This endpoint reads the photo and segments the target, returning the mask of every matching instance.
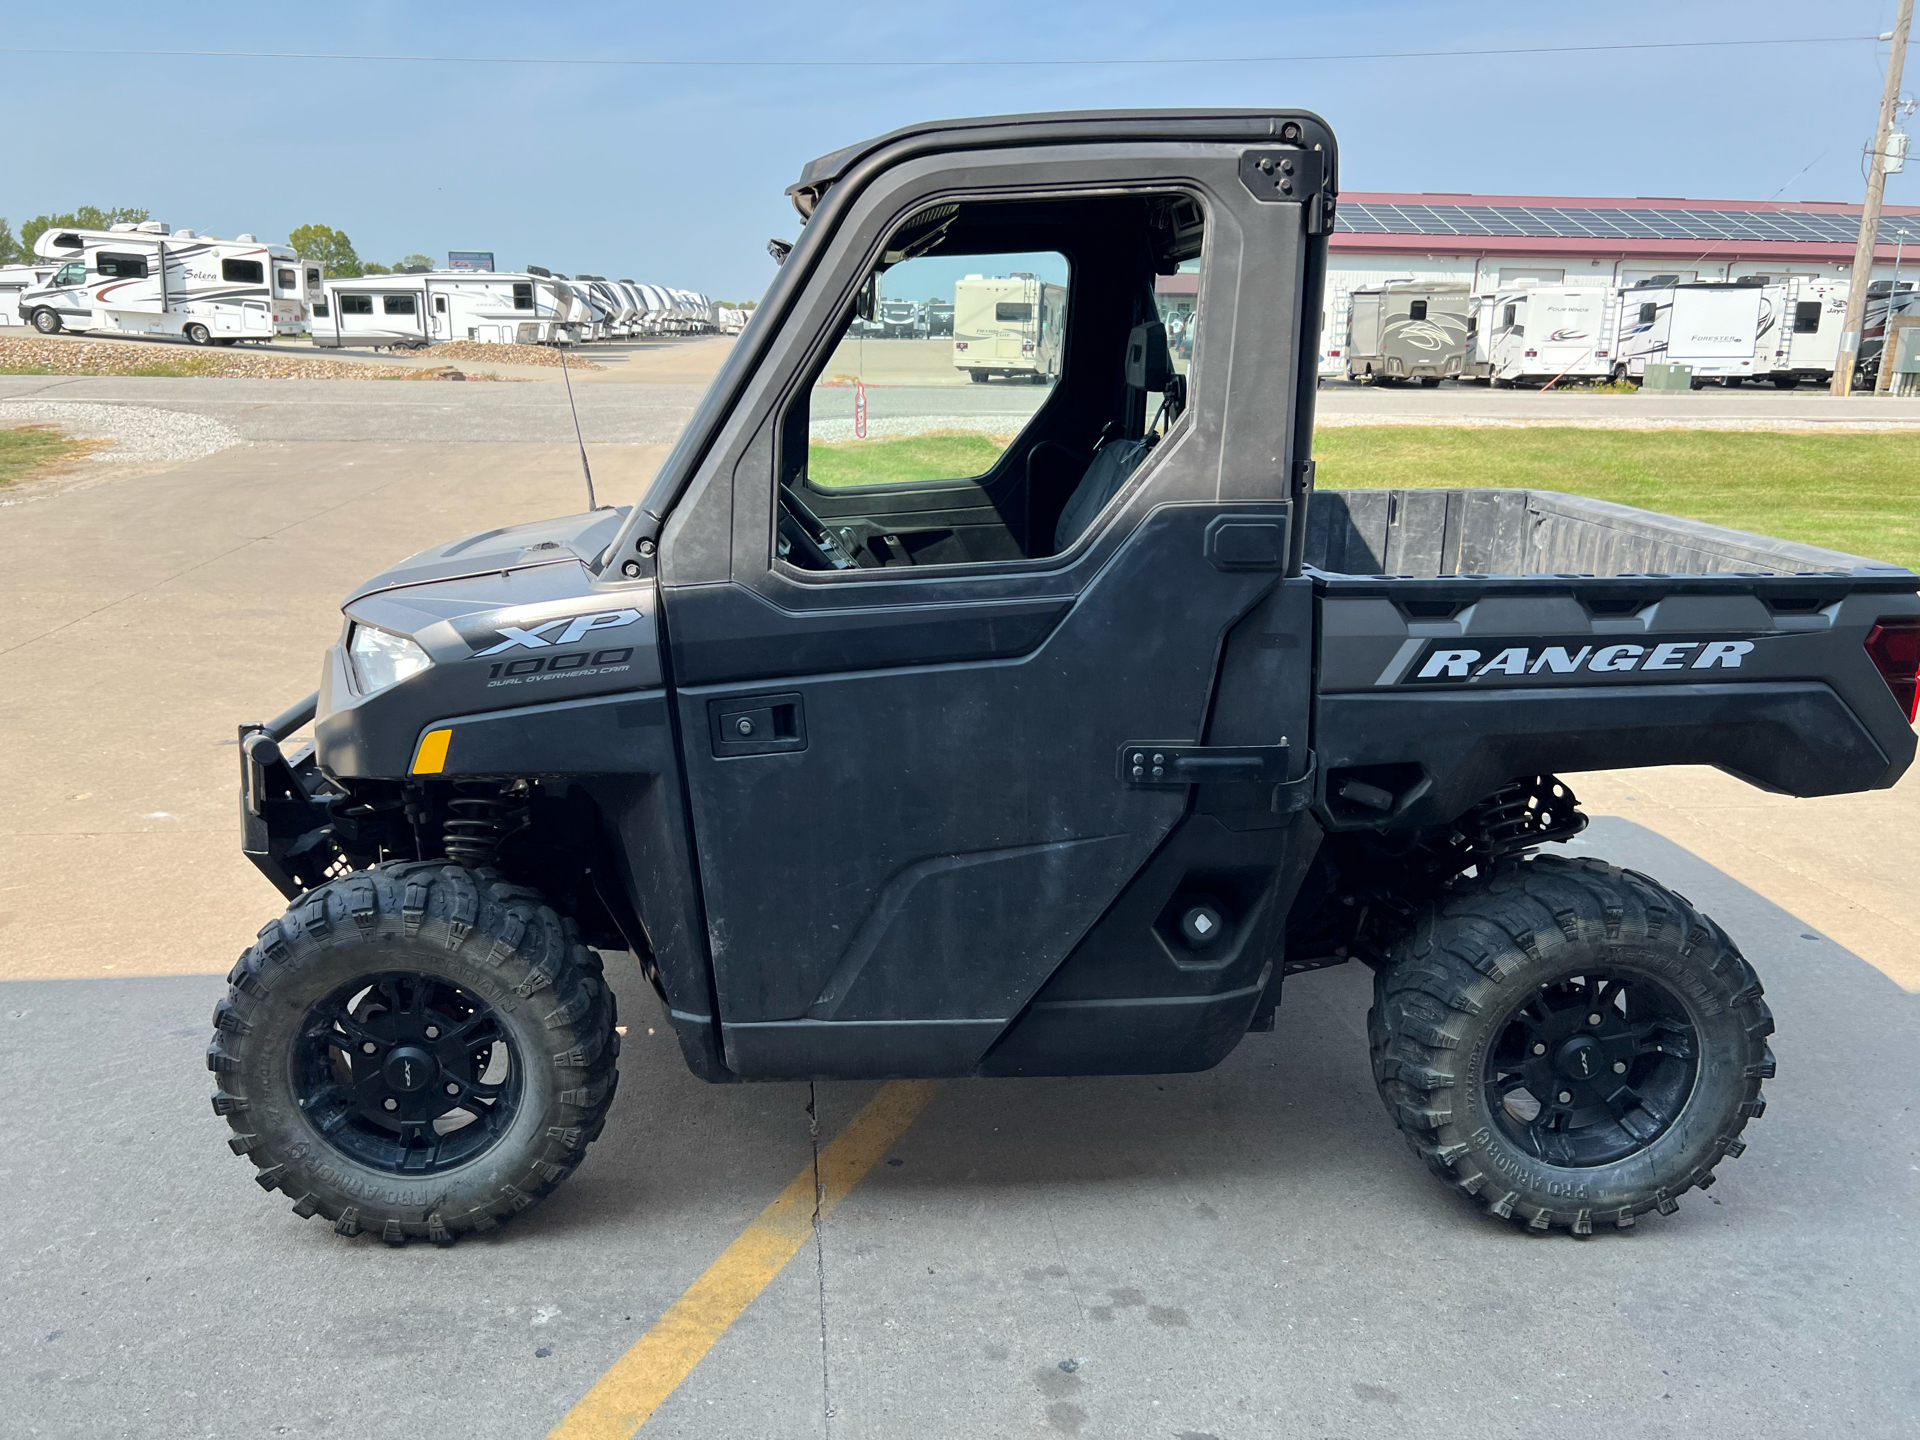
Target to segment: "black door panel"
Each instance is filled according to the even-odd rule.
[[[1125,788],[1115,773],[1115,754],[1133,737],[1201,738],[1224,632],[1276,582],[1273,574],[1223,573],[1206,560],[1204,534],[1217,506],[1165,506],[1147,518],[1038,649],[1019,659],[800,676],[782,683],[805,698],[807,750],[726,760],[690,751],[688,761],[722,1016],[727,1022],[1005,1020],[1017,1013],[1187,808],[1185,792]],[[703,730],[710,700],[746,687],[682,689],[683,727]],[[678,646],[685,633],[669,600],[670,628]],[[790,1036],[782,1063],[794,1072]]]

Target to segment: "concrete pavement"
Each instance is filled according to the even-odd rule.
[[[1216,1072],[1186,1077],[952,1083],[648,1423],[642,1438],[1005,1436],[1394,1440],[1413,1435],[1589,1440],[1594,1435],[1895,1437],[1920,1424],[1913,1172],[1920,1002],[1762,898],[1643,829],[1602,819],[1579,848],[1662,875],[1733,930],[1763,975],[1780,1025],[1768,1111],[1714,1190],[1625,1234],[1539,1240],[1491,1223],[1434,1183],[1392,1132],[1366,1070],[1367,975],[1356,967],[1295,978],[1273,1034],[1251,1036]],[[581,1170],[553,1199],[495,1236],[442,1250],[343,1240],[256,1190],[208,1109],[199,1060],[218,977],[23,982],[0,987],[0,1081],[13,1101],[0,1115],[0,1396],[8,1435],[69,1437],[540,1437],[809,1158],[808,1085],[713,1088],[688,1077],[640,978],[624,960],[610,970],[629,1024],[620,1101]],[[830,1136],[873,1087],[821,1084],[811,1097]]]

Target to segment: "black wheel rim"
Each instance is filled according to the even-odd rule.
[[[1693,1018],[1678,995],[1660,982],[1631,971],[1599,971],[1568,977],[1538,988],[1504,1019],[1484,1067],[1485,1100],[1497,1128],[1522,1151],[1553,1166],[1584,1168],[1614,1163],[1646,1149],[1675,1122],[1693,1091],[1697,1075],[1697,1040]]]
[[[396,1174],[430,1174],[468,1163],[492,1147],[509,1128],[521,1095],[522,1065],[499,1017],[483,1000],[445,978],[412,972],[392,972],[355,979],[308,1009],[294,1056],[294,1081],[299,1104],[319,1134],[333,1147],[363,1165]]]

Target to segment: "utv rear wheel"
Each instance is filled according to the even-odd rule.
[[[235,1131],[228,1145],[258,1166],[257,1184],[290,1195],[300,1216],[323,1215],[342,1236],[370,1231],[392,1245],[419,1237],[443,1244],[510,1219],[548,1194],[573,1170],[601,1130],[616,1082],[615,1004],[594,955],[536,892],[438,861],[390,864],[340,877],[304,896],[242,955],[217,1006],[207,1060],[220,1088],[212,1103]]]
[[[62,322],[60,316],[52,310],[44,307],[35,311],[33,315],[33,323],[35,330],[44,335],[56,334],[62,329]]]
[[[1741,1130],[1764,1111],[1760,1082],[1775,1072],[1766,1038],[1774,1029],[1757,977],[1726,934],[1683,899],[1644,876],[1596,861],[1539,856],[1461,888],[1423,917],[1378,973],[1369,1027],[1376,1081],[1392,1118],[1433,1173],[1498,1217],[1583,1235],[1602,1223],[1624,1228],[1649,1209],[1672,1213],[1682,1192],[1711,1185],[1719,1160],[1742,1153]]]

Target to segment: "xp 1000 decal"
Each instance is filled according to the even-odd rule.
[[[628,669],[635,647],[621,643],[618,633],[643,619],[639,609],[625,608],[587,614],[562,616],[522,626],[499,625],[472,641],[471,660],[489,659],[487,689],[622,673]]]
[[[1548,641],[1538,637],[1452,637],[1441,639],[1409,638],[1374,683],[1379,686],[1445,686],[1609,683],[1638,680],[1684,683],[1738,678],[1763,637],[1735,638],[1713,636],[1627,640],[1606,636]]]

